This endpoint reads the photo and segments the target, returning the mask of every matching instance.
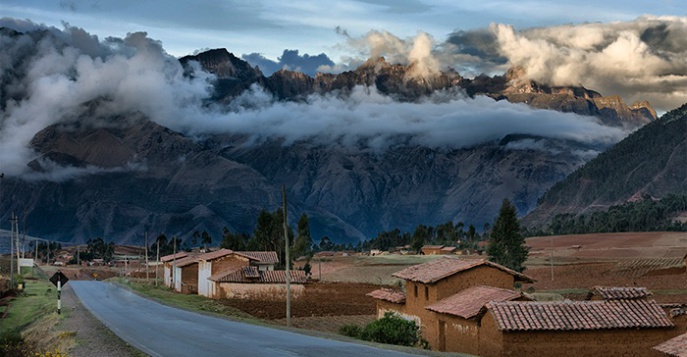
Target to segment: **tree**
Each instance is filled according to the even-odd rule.
[[[520,227],[515,208],[508,199],[504,199],[497,218],[492,228],[487,249],[487,253],[490,260],[507,267],[516,271],[521,272],[525,269],[524,262],[526,261],[529,249],[525,244],[524,236],[521,234]]]
[[[309,220],[307,215],[303,213],[300,218],[297,225],[297,235],[292,248],[292,257],[295,258],[307,255],[311,253],[312,243],[312,238],[310,233]]]
[[[212,238],[207,231],[204,230],[202,233],[201,238],[201,242],[204,246],[204,249],[207,249],[207,245],[208,245],[212,244]]]
[[[233,234],[227,227],[223,227],[223,238],[220,244],[221,248],[229,249],[239,251],[246,250],[246,241],[248,237],[245,233]]]
[[[200,238],[200,232],[197,230],[195,230],[192,235],[192,244],[195,248],[197,246]]]
[[[412,237],[411,249],[417,252],[421,250],[422,246],[424,246],[426,241],[431,240],[431,238],[433,231],[432,227],[428,227],[424,225],[420,225],[416,227]]]

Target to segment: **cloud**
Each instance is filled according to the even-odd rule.
[[[4,74],[0,81],[0,171],[12,175],[25,174],[27,163],[39,156],[29,148],[29,143],[36,133],[50,125],[61,122],[82,121],[84,125],[125,125],[129,122],[113,123],[112,118],[119,116],[129,119],[137,113],[153,120],[174,115],[175,108],[190,104],[195,105],[210,92],[209,74],[199,73],[200,77],[190,79],[184,76],[184,72],[178,61],[164,52],[159,42],[147,38],[146,33],[131,33],[125,39],[111,38],[100,41],[79,28],[67,27],[63,30],[22,23],[17,30],[30,27],[45,30],[16,35],[0,33],[0,43],[3,49],[0,53],[0,71]],[[13,23],[3,20],[2,24],[11,28]]]
[[[424,32],[420,32],[414,37],[402,39],[386,31],[373,30],[360,37],[350,37],[346,31],[337,26],[336,32],[346,38],[346,43],[339,46],[356,55],[342,58],[343,64],[338,64],[333,67],[321,69],[336,72],[354,69],[370,58],[384,57],[389,62],[394,64],[413,65],[412,69],[407,75],[414,78],[426,78],[448,67],[438,59],[443,53],[436,51],[435,41],[432,36]]]
[[[282,69],[302,72],[312,77],[315,76],[320,68],[328,68],[334,66],[334,62],[324,53],[312,56],[308,54],[300,55],[298,50],[291,50],[285,49],[282,55],[276,62],[266,58],[258,53],[253,53],[246,55],[242,55],[242,59],[248,62],[253,66],[259,66],[262,72],[267,76]]]
[[[382,150],[395,145],[419,145],[437,148],[462,148],[497,140],[514,133],[571,140],[594,145],[614,143],[628,134],[621,129],[606,127],[594,118],[543,110],[534,110],[523,104],[514,104],[485,97],[469,98],[459,91],[442,91],[418,103],[401,103],[381,94],[373,87],[357,87],[347,97],[337,93],[310,96],[301,102],[279,102],[256,85],[224,107],[208,106],[213,76],[195,68],[193,76],[186,76],[178,60],[166,54],[160,42],[151,39],[144,33],[130,33],[124,38],[108,38],[101,40],[80,29],[67,26],[62,30],[53,29],[17,35],[0,32],[0,70],[5,74],[0,81],[0,170],[11,175],[28,175],[26,164],[40,156],[28,147],[35,134],[51,124],[78,122],[82,126],[128,126],[132,120],[145,118],[187,135],[204,136],[220,133],[248,135],[256,142],[267,139],[284,139],[284,145],[304,141],[325,145],[350,145]],[[366,45],[377,54],[395,54],[405,61],[415,61],[419,76],[438,69],[432,50],[432,38],[421,33],[415,39],[401,40],[386,32],[371,33]],[[92,168],[82,169],[51,168],[39,178],[62,179],[100,171]]]
[[[629,103],[647,99],[660,111],[670,110],[684,103],[687,96],[687,17],[665,17],[643,16],[633,21],[606,23],[595,23],[535,28],[518,31],[511,26],[493,23],[488,30],[463,31],[452,34],[447,41],[447,59],[452,52],[457,57],[452,60],[459,62],[461,57],[473,56],[481,60],[474,67],[489,73],[513,66],[519,66],[525,69],[526,78],[550,85],[571,86],[582,85],[608,95],[619,94]]]
[[[312,95],[304,102],[280,102],[272,100],[259,86],[255,85],[236,100],[242,105],[233,107],[231,112],[221,114],[214,112],[199,114],[203,119],[184,117],[162,124],[191,135],[201,135],[209,133],[235,133],[253,136],[253,142],[269,139],[285,139],[284,145],[305,141],[323,145],[362,145],[379,151],[395,145],[419,145],[436,148],[464,148],[498,140],[509,134],[515,133],[569,140],[594,145],[611,145],[624,137],[629,133],[621,129],[604,126],[594,118],[545,110],[534,110],[524,104],[514,104],[485,97],[469,98],[457,92],[441,92],[419,103],[401,103],[381,94],[373,87],[355,87],[349,98],[342,98],[335,93],[328,95]]]

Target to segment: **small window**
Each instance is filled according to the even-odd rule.
[[[417,285],[414,285],[414,297],[417,298],[418,296],[418,289]]]
[[[428,300],[429,300],[429,291],[427,286],[425,286],[425,299]]]

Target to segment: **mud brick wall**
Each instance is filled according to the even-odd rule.
[[[266,284],[244,283],[219,283],[220,291],[219,296],[221,298],[228,298],[251,299],[273,301],[285,301],[286,297],[286,288],[285,284]],[[298,299],[305,291],[304,285],[300,284],[291,284],[291,297],[294,299]]]
[[[245,266],[249,266],[249,260],[246,258],[232,254],[212,260],[211,271],[211,275],[224,271],[233,270]]]
[[[199,263],[194,263],[181,268],[182,271],[181,275],[182,285],[182,289],[184,289],[184,286],[193,287],[192,289],[188,290],[187,294],[193,291],[193,290],[197,290],[198,280],[198,271]]]

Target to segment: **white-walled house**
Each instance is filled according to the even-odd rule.
[[[172,264],[177,260],[179,260],[188,256],[188,253],[184,252],[177,252],[176,254],[172,254],[161,257],[160,260],[164,265],[164,285],[171,288],[173,287],[172,282]]]
[[[259,262],[258,258],[253,257],[227,249],[222,249],[212,252],[203,254],[197,257],[198,261],[198,294],[203,296],[210,297],[216,295],[215,290],[215,284],[208,279],[213,275],[225,271],[234,271],[242,267],[247,267],[251,265],[251,262]]]

